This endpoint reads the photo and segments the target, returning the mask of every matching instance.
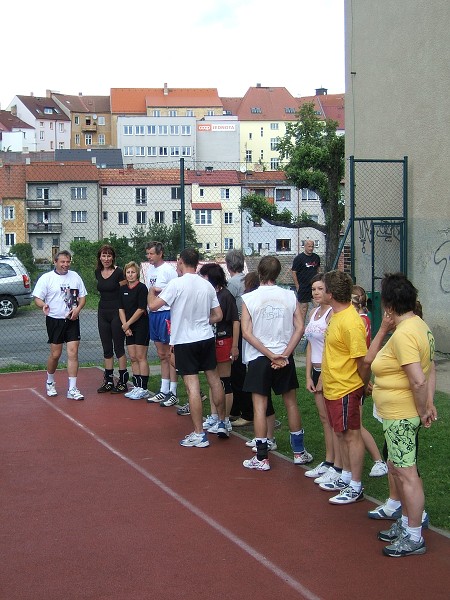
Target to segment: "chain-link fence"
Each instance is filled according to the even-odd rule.
[[[319,197],[309,190],[299,190],[288,183],[282,171],[266,171],[262,165],[254,164],[185,161],[178,159],[170,163],[147,165],[134,164],[119,168],[104,168],[94,163],[37,163],[3,166],[4,176],[2,189],[3,209],[3,229],[1,254],[8,252],[14,243],[30,243],[36,269],[33,278],[52,267],[52,258],[60,250],[69,249],[73,254],[72,268],[81,274],[91,297],[97,293],[94,273],[99,240],[108,239],[116,249],[118,265],[122,266],[130,260],[145,261],[145,242],[156,239],[164,243],[166,260],[174,260],[183,246],[197,246],[203,260],[222,262],[227,251],[232,248],[241,248],[245,254],[248,270],[254,270],[262,255],[277,254],[284,268],[279,280],[282,285],[292,285],[291,268],[293,259],[303,248],[305,239],[314,239],[318,255],[324,254],[324,235],[313,228],[302,229],[253,221],[248,212],[242,212],[240,207],[242,195],[254,194],[263,196],[281,212],[286,209],[295,217],[305,213],[320,223],[324,222]],[[0,360],[2,364],[44,364],[47,356],[45,326],[42,311],[19,309],[17,316],[10,320],[0,320],[1,343]],[[80,346],[80,362],[102,362],[102,353],[97,331],[95,301],[91,300],[81,315],[82,340]]]

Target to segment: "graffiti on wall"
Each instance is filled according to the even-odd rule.
[[[434,260],[435,264],[440,266],[441,271],[440,278],[440,288],[443,293],[450,293],[450,240],[446,240],[435,250],[434,255]]]

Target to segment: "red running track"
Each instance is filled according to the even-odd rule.
[[[247,471],[241,461],[250,455],[239,435],[223,441],[212,436],[209,449],[181,448],[178,441],[192,430],[190,418],[177,416],[174,409],[107,394],[98,395],[99,369],[82,369],[77,380],[87,399],[81,403],[65,399],[66,373],[57,373],[58,398],[46,398],[43,373],[0,374],[1,522],[0,600],[161,600],[210,598],[243,599],[371,599],[450,598],[450,539],[434,531],[426,531],[427,554],[399,559],[383,557],[376,532],[388,522],[368,520],[366,512],[374,505],[367,500],[355,505],[335,507],[327,502],[329,495],[303,476],[303,469],[273,453],[270,472]]]

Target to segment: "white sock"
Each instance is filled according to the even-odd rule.
[[[346,484],[349,484],[351,480],[351,473],[350,471],[342,470],[340,477]]]
[[[167,394],[170,390],[170,379],[162,379],[161,382],[161,386],[160,391],[165,394]]]
[[[54,383],[55,379],[54,381],[54,373],[51,373],[53,374],[47,372],[47,383]]]
[[[177,382],[172,382],[171,380],[170,385],[170,392],[174,395],[176,396],[177,394]]]
[[[416,542],[420,541],[421,537],[421,532],[422,528],[420,526],[418,527],[408,527],[410,526],[406,527],[406,530],[409,535],[411,540],[415,542]]]
[[[77,378],[78,377],[69,377],[69,389],[76,388]]]
[[[359,493],[360,492],[362,487],[362,483],[360,481],[358,482],[351,480],[349,485],[353,488],[352,489]]]
[[[407,529],[408,525],[408,517],[403,515],[402,514],[401,520],[403,528]]]
[[[401,503],[399,500],[395,500],[390,498],[387,499],[386,506],[387,508],[393,511],[398,509],[401,507]]]

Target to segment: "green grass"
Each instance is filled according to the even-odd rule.
[[[421,429],[419,437],[419,468],[424,484],[427,511],[432,525],[450,531],[450,505],[448,501],[450,486],[450,470],[448,459],[450,452],[450,439],[448,435],[448,423],[450,419],[450,395],[436,391],[435,402],[438,412],[438,421],[429,429]],[[297,394],[305,432],[305,445],[315,457],[314,465],[323,459],[325,450],[322,430],[312,395],[305,391],[305,368],[297,368],[299,387]],[[286,411],[280,396],[272,396],[277,419],[282,424],[275,431],[279,453],[292,457]],[[387,477],[373,478],[368,476],[373,461],[366,453],[363,475],[365,494],[382,501],[388,496]],[[384,441],[381,424],[372,417],[372,400],[369,396],[365,401],[363,418],[365,427],[371,432],[381,451]],[[45,370],[45,365],[28,366],[20,365],[11,365],[0,368],[0,373]],[[187,403],[187,393],[180,377],[178,388],[178,395],[182,404]],[[161,377],[153,375],[149,380],[149,389],[157,389]],[[239,428],[239,433],[249,438],[253,437],[253,428]],[[201,389],[207,393],[208,387],[204,375],[200,373]],[[210,412],[209,403],[204,403],[204,415]],[[86,363],[81,366],[101,366],[100,363]]]
[[[450,439],[448,435],[448,424],[450,417],[450,395],[438,391],[434,397],[438,412],[438,421],[429,429],[422,428],[419,435],[419,460],[418,465],[424,484],[426,509],[432,525],[439,528],[450,530],[450,505],[448,501],[450,486],[450,470],[447,458],[450,454]],[[305,445],[315,458],[312,466],[323,460],[325,451],[322,428],[317,413],[313,396],[305,390],[305,368],[297,368],[299,387],[297,394],[305,433]],[[272,396],[277,419],[282,424],[274,431],[279,452],[292,458],[286,412],[281,396]],[[363,474],[363,480],[366,494],[382,502],[388,497],[388,486],[387,477],[370,478],[368,474],[373,464],[371,457],[366,452]],[[380,450],[383,448],[384,438],[381,425],[372,415],[372,397],[365,399],[363,422],[365,426],[372,434]],[[182,404],[188,400],[184,386],[180,378],[178,389],[178,395]],[[253,428],[239,428],[239,433],[251,439],[253,435]],[[155,389],[159,384],[159,377],[151,376],[148,388]],[[208,388],[204,375],[200,374],[201,388],[206,392]],[[210,412],[209,403],[204,403],[204,416]]]

